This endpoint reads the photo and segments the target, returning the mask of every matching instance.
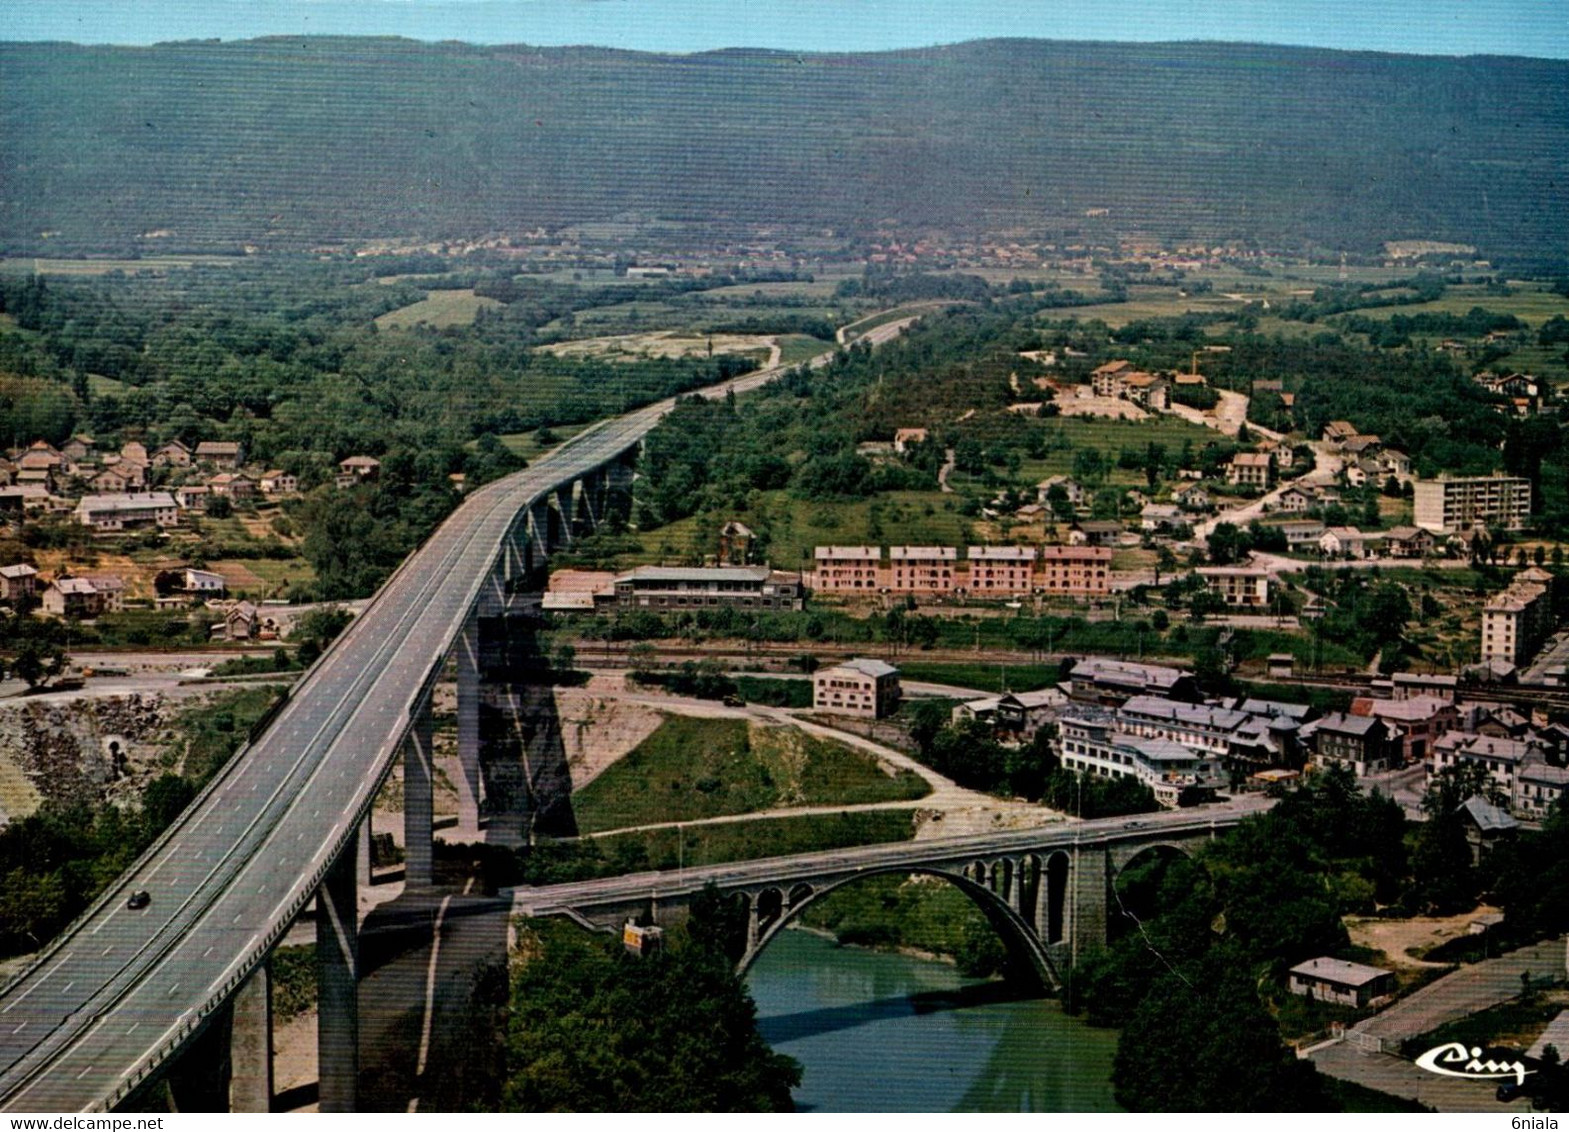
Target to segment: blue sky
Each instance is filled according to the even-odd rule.
[[[140,44],[179,38],[234,38],[282,34],[378,34],[487,43],[588,44],[674,52],[741,46],[802,50],[879,50],[1002,36],[1081,40],[1225,40],[1446,55],[1483,53],[1569,59],[1569,5],[1563,0],[1006,0],[350,0],[4,0],[0,5],[0,39]]]

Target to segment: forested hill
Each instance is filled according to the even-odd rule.
[[[1491,255],[1569,253],[1569,63],[1523,59],[1418,57],[1214,44],[1130,45],[991,40],[928,50],[837,56],[734,51],[675,57],[602,50],[420,44],[397,39],[277,39],[128,48],[0,44],[0,250],[19,252],[285,246],[384,236],[463,237],[635,214],[713,224],[729,220],[856,229],[882,221],[973,230],[1022,224],[1050,235],[1083,226],[1087,210],[1109,209],[1108,227],[1183,236],[1248,236],[1270,245],[1368,249],[1389,238],[1474,242]]]

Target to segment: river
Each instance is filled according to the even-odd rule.
[[[1054,999],[1009,1000],[1000,984],[965,979],[949,964],[839,946],[814,934],[794,930],[781,933],[761,956],[749,975],[749,988],[758,1006],[761,1032],[775,1049],[800,1061],[804,1078],[794,1097],[800,1111],[1117,1111],[1110,1082],[1117,1032],[1093,1027],[1064,1014]]]

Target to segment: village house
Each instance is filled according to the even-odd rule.
[[[1201,567],[1195,571],[1204,581],[1210,592],[1222,600],[1226,606],[1259,609],[1269,607],[1273,577],[1269,571],[1256,566],[1227,566]]]
[[[894,448],[897,453],[904,454],[910,446],[925,442],[928,438],[928,431],[924,428],[900,428],[895,431],[894,440]]]
[[[1318,541],[1318,545],[1322,553],[1329,557],[1359,559],[1369,557],[1369,544],[1377,542],[1380,536],[1367,534],[1354,527],[1328,527]]]
[[[1286,540],[1289,551],[1319,551],[1319,541],[1327,530],[1322,521],[1311,519],[1281,521],[1270,525],[1281,531]]]
[[[756,538],[755,532],[751,528],[737,520],[730,520],[721,525],[718,538],[718,564],[738,566],[751,564],[752,547]]]
[[[59,471],[63,469],[64,460],[60,453],[44,441],[37,441],[15,459],[15,464],[19,472],[23,470],[40,468]]]
[[[1540,758],[1532,758],[1522,764],[1517,774],[1511,801],[1514,809],[1528,819],[1537,820],[1545,817],[1550,807],[1562,800],[1569,785],[1569,767],[1550,764]]]
[[[1349,766],[1358,778],[1371,774],[1393,769],[1398,759],[1398,749],[1388,725],[1376,717],[1351,715],[1336,712],[1304,726],[1300,734],[1304,742],[1311,742],[1315,758],[1320,765],[1338,764]]]
[[[900,685],[898,669],[880,660],[867,658],[856,658],[813,673],[813,710],[876,719],[884,718],[897,709],[900,699]]]
[[[248,500],[255,495],[255,482],[243,473],[229,473],[225,472],[212,477],[206,482],[213,496],[223,496],[236,500]]]
[[[1125,360],[1116,360],[1103,364],[1092,371],[1091,377],[1093,390],[1096,395],[1109,398],[1119,396],[1122,391],[1122,382],[1123,376],[1137,371],[1132,363]]]
[[[127,492],[134,486],[125,473],[116,466],[104,470],[98,473],[88,481],[88,485],[95,493],[114,494],[122,494]]]
[[[198,444],[194,454],[197,461],[217,467],[235,470],[243,465],[243,448],[239,443],[224,441],[203,441]]]
[[[92,583],[87,578],[56,578],[44,592],[41,601],[43,610],[52,615],[61,617],[84,618],[96,617],[102,609],[101,598]]]
[[[183,570],[183,589],[187,594],[208,595],[222,595],[226,590],[226,582],[222,575],[208,570],[188,567]]]
[[[207,501],[211,495],[211,490],[208,486],[201,484],[192,484],[176,487],[173,493],[180,507],[192,511],[202,512],[206,510]]]
[[[339,486],[351,485],[356,482],[375,480],[379,476],[380,461],[372,457],[355,454],[339,462],[340,475],[338,477]]]
[[[73,436],[60,446],[59,452],[64,461],[71,464],[77,464],[94,459],[96,452],[96,443],[92,437],[79,434]]]
[[[1067,503],[1076,509],[1085,505],[1089,498],[1083,486],[1071,477],[1064,475],[1054,475],[1040,482],[1037,486],[1037,499],[1043,505],[1049,506],[1051,502],[1051,488],[1061,487]]]
[[[1187,523],[1175,505],[1150,503],[1143,506],[1140,512],[1140,526],[1143,531],[1153,533],[1178,531]]]
[[[1381,534],[1385,555],[1390,558],[1418,559],[1432,553],[1435,547],[1435,541],[1431,533],[1420,528],[1412,526],[1393,527]]]
[[[39,487],[48,492],[52,492],[58,484],[57,469],[48,467],[24,467],[18,469],[15,475],[15,479],[18,485],[23,485]]]
[[[1202,513],[1210,510],[1212,506],[1212,499],[1207,489],[1197,483],[1176,489],[1172,494],[1171,498],[1178,507],[1185,511]]]
[[[12,605],[35,597],[38,589],[38,571],[31,565],[22,563],[0,567],[0,600]]]
[[[1324,443],[1337,447],[1341,446],[1345,441],[1358,434],[1358,430],[1349,421],[1339,420],[1329,422],[1323,430],[1322,439]]]
[[[1447,767],[1462,764],[1477,765],[1486,770],[1505,796],[1513,796],[1517,774],[1534,756],[1540,757],[1541,751],[1537,745],[1528,741],[1451,731],[1434,741],[1427,764],[1429,777]]]
[[[95,574],[87,576],[85,580],[90,583],[98,596],[99,613],[124,611],[127,591],[127,584],[121,576],[114,574]]]
[[[937,595],[951,593],[956,581],[956,549],[949,547],[917,547],[895,546],[889,548],[889,566],[887,574],[887,586],[893,592]]]
[[[211,631],[213,636],[233,641],[250,640],[258,634],[258,614],[257,607],[249,601],[238,601],[225,611],[223,621],[213,625]]]
[[[1058,710],[1067,703],[1067,697],[1059,689],[1051,688],[1030,692],[1005,692],[999,695],[962,703],[954,707],[951,718],[956,724],[965,720],[974,720],[991,726],[1003,737],[1022,742],[1029,742],[1043,726],[1055,721]]]
[[[1029,547],[1006,547],[972,546],[967,549],[968,589],[973,596],[1027,596],[1031,592],[1036,566],[1036,549]]]
[[[1226,467],[1226,479],[1229,484],[1263,489],[1268,487],[1271,468],[1271,457],[1263,453],[1238,453],[1232,457]]]
[[[1393,740],[1399,747],[1400,760],[1405,766],[1423,762],[1438,738],[1460,727],[1459,711],[1449,700],[1431,696],[1420,695],[1398,700],[1388,700],[1359,697],[1351,705],[1351,714],[1379,718],[1390,728]]]
[[[279,469],[272,469],[262,473],[257,482],[260,490],[264,495],[273,496],[296,493],[299,489],[298,477],[292,474]]]
[[[1121,522],[1106,520],[1092,520],[1074,523],[1068,532],[1067,541],[1070,546],[1113,547],[1120,541],[1123,530]]]
[[[1191,703],[1199,698],[1197,688],[1191,673],[1170,667],[1129,662],[1097,657],[1089,657],[1077,662],[1070,671],[1068,680],[1061,686],[1068,696],[1077,701],[1119,706],[1131,697],[1145,695]]]
[[[1122,378],[1122,394],[1128,401],[1152,411],[1167,411],[1170,407],[1170,387],[1167,381],[1157,375],[1145,373],[1132,373]]]
[[[74,511],[77,522],[96,531],[109,532],[155,526],[159,528],[177,527],[179,523],[179,509],[173,497],[167,492],[121,493],[84,496]]]
[[[173,440],[163,445],[152,453],[151,461],[153,467],[189,468],[193,463],[193,455],[189,447],[179,440]]]
[[[1457,808],[1470,852],[1473,867],[1480,866],[1483,859],[1498,845],[1514,838],[1519,832],[1519,822],[1505,810],[1480,795],[1473,795]]]

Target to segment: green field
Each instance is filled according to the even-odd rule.
[[[1032,485],[1052,475],[1072,473],[1076,450],[1092,449],[1110,458],[1114,464],[1118,453],[1125,448],[1142,450],[1150,443],[1163,445],[1174,454],[1188,440],[1197,451],[1207,444],[1225,439],[1218,432],[1173,416],[1157,415],[1133,421],[1094,417],[1063,417],[1053,421],[1049,428],[1072,446],[1054,449],[1042,459],[1022,461],[1019,477]],[[1109,477],[1111,483],[1143,487],[1147,482],[1142,470],[1114,468]]]
[[[1555,315],[1569,316],[1569,298],[1528,284],[1512,284],[1516,289],[1510,296],[1489,294],[1486,287],[1473,285],[1449,286],[1442,298],[1429,302],[1409,305],[1363,308],[1356,313],[1372,318],[1397,314],[1444,313],[1464,315],[1476,306],[1501,314],[1512,314],[1535,328]]]
[[[425,299],[379,316],[374,320],[379,329],[409,329],[417,325],[426,324],[438,329],[472,325],[480,310],[497,308],[503,305],[497,300],[476,295],[472,289],[434,290]]]
[[[538,440],[539,430],[522,433],[503,434],[498,438],[509,450],[529,461],[536,459],[546,451],[570,439],[585,430],[590,425],[584,424],[553,426],[550,430],[555,436],[556,440],[550,445],[541,445]]]
[[[911,810],[897,809],[748,820],[605,835],[568,843],[545,842],[534,845],[526,869],[528,884],[550,884],[651,870],[673,871],[681,868],[911,840],[915,831]]]
[[[778,336],[776,340],[780,347],[780,364],[788,366],[800,364],[820,355],[835,350],[836,344],[806,335],[793,334]]]
[[[573,795],[573,807],[581,832],[596,833],[639,825],[702,819],[794,806],[844,805],[917,799],[930,792],[924,780],[911,772],[886,773],[875,759],[841,743],[819,739],[793,728],[753,726],[742,720],[697,718],[672,716],[631,752]]]
[[[957,513],[958,497],[934,492],[894,492],[872,499],[838,503],[818,503],[801,500],[784,491],[762,492],[755,514],[741,516],[750,525],[765,524],[770,534],[769,559],[781,569],[798,569],[809,565],[816,545],[962,545],[969,536],[970,522]],[[639,561],[656,561],[713,553],[714,532],[697,516],[642,533],[639,537],[644,552]],[[878,507],[880,533],[874,533],[870,509]],[[638,564],[626,560],[617,566]]]

